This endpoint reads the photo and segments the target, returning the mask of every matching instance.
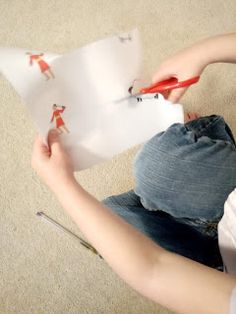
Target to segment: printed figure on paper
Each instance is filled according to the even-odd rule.
[[[125,37],[121,36],[118,36],[119,39],[121,43],[126,43],[124,42],[132,41],[132,39],[131,35],[129,35]]]
[[[128,88],[128,91],[131,96],[134,96],[133,93],[134,86],[136,81],[139,81],[141,79],[134,79],[131,86]]]
[[[158,93],[153,93],[143,94],[141,93],[133,94],[133,90],[134,88],[135,82],[139,80],[140,79],[135,79],[132,84],[128,89],[129,94],[134,97],[136,98],[137,102],[142,102],[143,100],[150,99],[158,99],[159,96]]]
[[[142,102],[143,100],[152,99],[157,99],[159,98],[159,94],[157,93],[150,93],[146,94],[139,94],[135,96],[137,100],[137,102]]]
[[[43,53],[39,54],[33,54],[30,52],[26,52],[27,56],[28,54],[30,58],[29,63],[31,67],[33,64],[33,62],[36,62],[38,65],[40,69],[42,74],[46,77],[46,80],[49,80],[51,78],[55,78],[55,77],[49,65],[44,59],[43,57],[44,55]]]
[[[65,133],[69,133],[69,131],[66,126],[64,121],[61,116],[61,115],[64,111],[67,108],[64,106],[59,106],[55,104],[54,103],[52,107],[53,111],[52,117],[50,121],[51,123],[55,120],[56,127],[60,134],[64,132]]]

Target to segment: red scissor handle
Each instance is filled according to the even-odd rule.
[[[140,93],[146,94],[149,93],[155,93],[162,92],[178,88],[189,86],[198,82],[200,78],[200,76],[196,76],[187,80],[178,82],[178,79],[174,77],[171,78],[154,84],[148,87],[140,89]]]

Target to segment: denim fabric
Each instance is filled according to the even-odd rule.
[[[166,249],[190,258],[211,267],[221,269],[222,261],[218,247],[217,230],[217,225],[223,214],[223,205],[229,194],[236,186],[236,150],[234,138],[230,129],[221,116],[214,116],[205,117],[183,124],[174,124],[165,131],[156,135],[147,142],[143,146],[136,156],[134,162],[135,188],[129,192],[116,196],[112,196],[104,200],[105,204],[131,224]]]

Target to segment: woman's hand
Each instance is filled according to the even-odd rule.
[[[55,192],[60,192],[67,183],[74,180],[73,169],[72,163],[70,158],[64,149],[61,142],[58,132],[54,129],[49,132],[48,137],[48,142],[49,148],[44,144],[42,138],[38,135],[35,140],[32,156],[32,161],[31,163],[33,168],[37,173],[50,188]]]
[[[204,51],[201,46],[196,45],[189,48],[184,49],[173,56],[165,60],[160,66],[158,70],[153,77],[153,83],[155,83],[168,79],[172,77],[176,77],[179,81],[183,81],[199,75],[201,74],[208,63],[205,59]],[[167,94],[167,98],[174,103],[178,102],[179,100],[187,90],[187,86],[183,88],[178,88],[173,90]]]
[[[206,66],[212,63],[222,62],[231,63],[236,63],[236,33],[227,34],[219,35],[205,39],[195,44],[194,45],[179,52],[162,63],[159,69],[156,73],[153,78],[153,83],[155,83],[167,79],[171,77],[176,77],[180,81],[186,80],[196,76],[198,76],[202,73]],[[175,103],[181,98],[188,88],[188,87],[175,89],[169,93],[168,98],[171,101]]]

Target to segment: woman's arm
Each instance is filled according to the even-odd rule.
[[[63,149],[57,132],[50,132],[49,141],[50,153],[39,137],[35,143],[32,160],[32,165],[53,191],[64,208],[73,219],[84,234],[118,275],[140,293],[178,313],[192,314],[209,313],[219,314],[228,313],[229,299],[232,290],[236,283],[236,279],[229,276],[167,251],[157,245],[116,215],[82,188],[76,181],[73,175],[73,169],[69,158]]]
[[[228,63],[236,63],[236,33],[230,33],[232,34],[227,34],[215,36],[204,40],[199,42],[200,43],[196,44],[196,49],[199,49],[203,56],[205,53],[205,61],[206,65],[213,63],[221,62]],[[201,57],[204,58],[204,56]]]
[[[50,122],[51,124],[53,122],[54,118],[55,114],[54,116],[54,112],[53,110],[52,116]]]
[[[167,79],[171,77],[176,77],[179,81],[183,81],[188,79],[192,77],[199,76],[209,64],[220,62],[232,63],[236,63],[236,33],[232,33],[230,34],[220,35],[205,39],[200,41],[193,45],[178,52],[172,56],[166,59],[159,67],[159,68],[153,77],[153,83]],[[168,99],[173,102],[177,102],[183,95],[186,91],[187,87],[175,89],[169,93]]]
[[[30,57],[29,64],[31,67],[33,64],[33,59],[31,54],[30,56],[29,59]]]

